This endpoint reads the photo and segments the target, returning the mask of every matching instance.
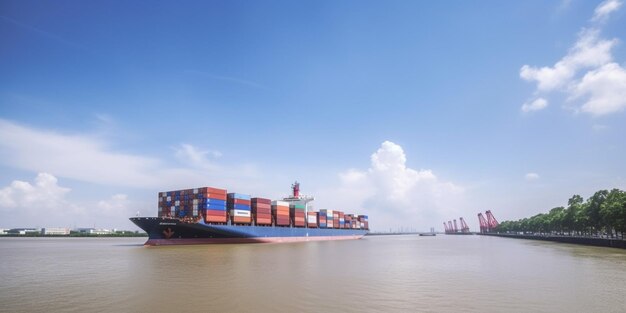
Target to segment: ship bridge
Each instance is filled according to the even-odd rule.
[[[314,197],[300,194],[300,189],[299,182],[296,181],[292,186],[292,193],[290,196],[283,198],[283,201],[293,204],[304,205],[305,207],[305,212],[308,212],[308,203],[314,201],[315,199]]]

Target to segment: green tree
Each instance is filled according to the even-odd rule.
[[[568,207],[564,212],[562,226],[572,235],[575,229],[575,219],[576,213],[580,208],[580,207],[583,202],[583,198],[578,195],[574,195],[568,201]]]
[[[563,227],[564,211],[564,207],[560,206],[562,207],[556,207],[550,210],[548,216],[549,214],[549,228],[551,232],[555,232],[562,233]]]
[[[610,233],[613,238],[614,232],[619,232],[623,239],[623,234],[626,230],[626,192],[617,189],[613,189],[608,194],[606,200],[602,204],[600,211],[600,215],[603,222],[607,227],[607,229]]]
[[[602,206],[606,199],[609,193],[607,190],[599,190],[594,195],[587,199],[585,210],[585,214],[588,218],[588,226],[591,227],[591,231],[596,234],[601,229],[603,225],[603,221],[601,217],[600,211]]]

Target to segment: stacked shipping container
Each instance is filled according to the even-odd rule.
[[[205,222],[212,223],[227,223],[227,218],[226,201],[227,197],[226,190],[208,187],[199,188],[199,200],[200,206],[204,213]]]
[[[267,225],[318,228],[338,228],[369,229],[368,215],[361,215],[345,214],[339,211],[327,210],[305,213],[305,205],[299,204],[291,204],[285,201],[273,201],[263,198],[253,198],[249,195],[234,193],[229,193],[224,189],[208,187],[169,191],[158,193],[158,217],[165,217],[195,220],[204,217],[205,222],[216,224],[227,223],[230,211],[230,221],[234,224],[250,224],[254,220],[254,225]]]
[[[272,214],[275,222],[274,224],[278,226],[290,226],[290,212],[289,203],[284,201],[272,201],[271,206],[272,210]]]
[[[159,192],[159,208],[158,217],[197,218],[204,215],[207,222],[218,222],[222,223],[226,222],[226,190],[208,187],[201,188]],[[212,216],[207,219],[207,211]]]
[[[352,227],[352,223],[353,215],[351,214],[345,214],[344,217],[344,228],[354,228]]]
[[[321,228],[327,228],[327,210],[320,210],[318,214],[318,219],[320,229]]]
[[[254,221],[256,225],[272,225],[272,214],[271,205],[272,201],[270,199],[258,198],[252,198],[251,201],[252,209],[252,213],[254,217]]]
[[[358,218],[360,225],[356,228],[369,229],[368,220],[368,216],[366,215],[359,215]]]
[[[318,223],[318,212],[307,212],[307,227],[312,228],[317,228],[319,224]]]
[[[228,193],[227,200],[227,206],[229,210],[232,223],[237,224],[251,224],[251,196],[243,194],[235,193]]]
[[[299,204],[291,204],[290,207],[290,214],[292,222],[292,225],[296,227],[304,227],[305,225],[305,205]]]

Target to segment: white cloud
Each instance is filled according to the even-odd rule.
[[[207,169],[215,169],[218,167],[209,160],[209,156],[214,158],[218,158],[222,156],[221,152],[217,151],[202,150],[190,144],[183,143],[178,147],[174,148],[176,157],[183,162],[194,166]]]
[[[399,145],[389,141],[385,141],[376,152],[371,155],[369,170],[350,169],[339,174],[340,186],[321,193],[324,199],[334,199],[333,203],[338,210],[361,212],[365,214],[369,214],[373,229],[382,230],[395,229],[399,227],[412,227],[427,230],[432,226],[438,228],[442,221],[459,217],[463,204],[464,188],[450,182],[441,181],[431,170],[416,170],[406,166],[407,160],[403,148]]]
[[[2,225],[24,226],[45,225],[68,226],[68,222],[73,220],[77,217],[83,217],[85,212],[85,208],[77,205],[66,200],[66,196],[72,189],[64,187],[58,185],[58,181],[56,177],[47,173],[39,173],[32,183],[26,181],[14,180],[10,185],[0,189],[0,210]]]
[[[65,134],[29,128],[4,120],[0,120],[0,147],[4,150],[0,154],[0,158],[3,162],[20,168],[37,172],[52,172],[68,177],[84,181],[111,184],[120,184],[128,186],[149,186],[154,184],[154,178],[151,172],[158,166],[159,161],[153,158],[114,152],[110,151],[101,139],[87,135]]]
[[[621,1],[617,0],[606,0],[596,7],[596,8],[594,12],[594,16],[592,17],[592,21],[602,21],[607,19],[610,13],[614,12],[620,8],[622,4]]]
[[[152,215],[156,213],[153,205],[156,201],[156,197],[144,202],[131,201],[126,194],[116,194],[105,200],[95,201],[91,200],[80,202],[70,199],[71,189],[60,185],[57,177],[48,173],[39,173],[32,182],[16,180],[0,190],[0,227],[54,227],[58,226],[69,227],[109,227],[116,227],[124,229],[135,229],[134,225],[129,222],[127,218],[134,215],[138,211]]]
[[[112,217],[128,217],[133,215],[131,204],[126,194],[116,194],[105,200],[100,200],[97,204],[98,211],[99,215],[102,215]]]
[[[536,81],[537,85],[538,91],[543,92],[551,91],[565,86],[569,84],[579,70],[592,67],[596,67],[611,61],[612,59],[611,50],[617,42],[617,40],[607,40],[599,38],[599,30],[594,29],[584,30],[580,33],[577,43],[570,50],[567,55],[560,60],[552,67],[543,67],[539,68],[526,65],[522,66],[520,73],[521,78],[528,81]]]
[[[564,57],[552,66],[536,67],[528,65],[521,66],[520,77],[525,80],[537,83],[536,95],[544,94],[555,91],[564,92],[567,96],[568,101],[582,100],[582,103],[574,103],[579,106],[580,111],[597,116],[621,111],[626,105],[626,100],[619,96],[624,95],[626,81],[623,68],[618,64],[613,62],[612,49],[618,44],[618,39],[606,39],[600,37],[600,23],[581,31],[576,42]],[[606,19],[607,15],[621,7],[621,2],[608,0],[597,6],[593,20]],[[524,104],[522,111],[525,107],[531,110],[531,104]]]
[[[595,70],[588,72],[572,89],[571,99],[575,99],[583,97],[588,98],[581,107],[581,111],[595,115],[603,115],[624,110],[626,107],[626,71],[622,67],[615,63],[609,63]]]
[[[541,177],[536,173],[532,172],[525,174],[525,179],[528,181],[534,181],[539,179]]]
[[[211,184],[233,188],[243,188],[258,183],[254,180],[263,177],[253,164],[228,165],[224,164],[217,165],[214,160],[222,156],[219,151],[204,150],[190,144],[182,144],[174,150],[174,154],[182,163],[175,165],[169,164],[164,160],[155,157],[114,151],[102,137],[86,134],[65,134],[48,130],[35,129],[0,119],[0,162],[7,165],[35,172],[51,172],[60,177],[70,178],[81,181],[112,186],[165,189],[170,188],[185,188],[190,186]]]
[[[9,208],[26,208],[37,207],[43,209],[57,208],[65,204],[64,199],[65,196],[71,189],[58,186],[58,182],[57,178],[50,174],[46,173],[39,173],[35,179],[33,184],[23,181],[15,180],[8,186],[0,190],[0,207]]]
[[[548,103],[544,98],[538,98],[531,102],[527,102],[522,105],[521,110],[526,113],[526,112],[537,111],[541,110],[547,107]]]

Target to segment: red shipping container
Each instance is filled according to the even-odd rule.
[[[257,219],[256,222],[256,224],[261,225],[270,225],[272,224],[271,219]]]
[[[237,204],[246,205],[250,206],[251,205],[250,200],[240,199],[234,198],[236,199],[230,198],[232,199],[228,199],[228,203],[232,203]]]
[[[201,187],[203,188],[199,188],[199,192],[205,193],[216,194],[221,194],[225,195],[227,194],[227,190],[226,189],[222,189],[210,187]]]
[[[267,204],[258,204],[252,203],[251,206],[254,209],[267,209],[271,210],[271,205]]]
[[[227,219],[226,219],[225,215],[224,217],[212,216],[205,216],[205,222],[216,222],[225,223]]]
[[[251,201],[253,203],[264,204],[271,205],[271,201],[270,199],[262,198],[254,197],[256,198],[252,198]]]
[[[227,211],[215,210],[205,210],[205,215],[209,216],[213,216],[222,217],[220,216],[226,217],[227,215]]]
[[[251,223],[251,218],[249,217],[243,217],[233,216],[232,218],[232,222],[235,223],[242,223],[247,224]]]
[[[204,199],[205,198],[208,198],[213,199],[226,201],[227,199],[227,198],[226,194],[221,194],[209,193],[205,193],[207,194],[203,194]]]

